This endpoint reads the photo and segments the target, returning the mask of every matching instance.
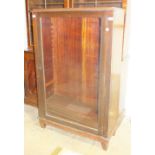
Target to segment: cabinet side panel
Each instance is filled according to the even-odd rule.
[[[111,77],[110,92],[110,96],[109,115],[109,120],[108,135],[111,136],[115,131],[119,121],[122,114],[123,110],[120,105],[120,91],[121,77],[122,59],[121,61],[122,53],[123,41],[124,23],[124,12],[119,10],[114,12],[113,27],[112,51],[111,70]],[[112,22],[111,18],[110,20],[109,18],[109,22]]]
[[[37,106],[37,92],[36,77],[35,68],[34,53],[29,51],[25,51],[24,54],[24,83],[25,95],[24,99],[26,104],[28,104],[32,105]]]

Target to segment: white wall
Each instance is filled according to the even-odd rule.
[[[143,0],[132,0],[131,3],[130,37],[129,40],[129,67],[127,85],[127,94],[126,98],[127,108],[132,118],[131,120],[132,124],[132,154],[136,155],[149,154],[147,155],[155,154],[154,151],[155,126],[155,1],[153,0],[141,1]]]

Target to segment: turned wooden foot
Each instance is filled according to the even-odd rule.
[[[46,123],[42,120],[39,120],[39,121],[41,128],[45,128],[46,127]]]
[[[109,145],[109,142],[104,142],[106,141],[102,142],[101,141],[102,148],[105,150],[107,150]]]

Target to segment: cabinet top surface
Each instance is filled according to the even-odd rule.
[[[117,11],[115,10],[120,11],[118,10],[122,11],[123,9],[122,8],[110,7],[100,7],[96,8],[64,8],[50,9],[34,9],[33,8],[32,13],[36,13],[39,12],[37,13],[42,12],[95,12],[110,11]]]

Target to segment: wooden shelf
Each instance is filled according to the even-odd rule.
[[[95,112],[93,107],[88,106],[83,103],[72,98],[67,96],[57,95],[51,95],[46,101],[47,108],[46,110],[48,115],[55,115],[63,118],[70,119],[72,121],[76,121],[80,123],[82,122],[85,125],[87,125],[94,128],[97,128],[97,112]]]

